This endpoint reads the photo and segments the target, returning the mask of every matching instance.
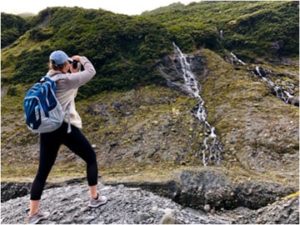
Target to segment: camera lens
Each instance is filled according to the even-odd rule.
[[[78,61],[74,60],[73,59],[72,66],[74,69],[77,69],[78,65]]]

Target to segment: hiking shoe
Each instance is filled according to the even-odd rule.
[[[50,213],[48,212],[38,212],[33,215],[31,216],[28,216],[27,221],[28,224],[36,224],[42,220],[47,219],[49,217]]]
[[[103,196],[99,196],[99,194],[96,199],[92,198],[91,198],[88,206],[94,208],[98,207],[107,203],[107,197]]]

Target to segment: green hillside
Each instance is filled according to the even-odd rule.
[[[192,51],[201,47],[210,48],[221,53],[226,49],[234,52],[244,60],[253,61],[256,56],[263,57],[268,60],[275,57],[293,57],[298,55],[298,10],[297,3],[293,2],[205,2],[201,3],[193,3],[187,6],[177,4],[133,17],[113,13],[101,10],[87,10],[80,8],[48,8],[42,11],[35,17],[30,22],[32,28],[9,48],[3,51],[2,58],[3,82],[12,84],[21,83],[31,83],[39,78],[47,69],[46,65],[50,52],[55,49],[63,49],[69,54],[80,54],[88,56],[96,66],[97,76],[94,82],[83,88],[80,93],[82,97],[89,96],[104,90],[110,90],[129,89],[137,86],[152,83],[160,83],[161,80],[154,68],[155,64],[165,55],[172,52],[172,42],[174,41],[185,51]],[[3,35],[7,32],[7,27],[2,28]],[[223,38],[218,34],[223,30]]]
[[[27,21],[23,18],[20,16],[13,15],[4,13],[1,13],[1,48],[3,48],[9,45],[19,38],[28,28],[29,30],[29,25]]]
[[[246,2],[240,1],[238,2],[212,2],[192,3],[185,7],[179,4],[174,4],[169,7],[160,8],[151,12],[144,13],[145,17],[161,23],[166,27],[176,42],[187,50],[204,46],[213,49],[221,50],[225,48],[236,52],[243,57],[250,60],[259,55],[269,57],[278,56],[276,57],[285,56],[298,55],[298,21],[299,15],[298,2],[268,2],[264,1],[258,2]],[[223,32],[223,38],[219,37],[221,29]],[[280,46],[275,48],[276,43]]]
[[[104,90],[123,89],[128,89],[137,85],[150,83],[161,78],[153,74],[153,68],[155,61],[170,51],[171,47],[168,37],[168,32],[163,26],[148,19],[141,17],[131,17],[123,15],[118,15],[108,12],[100,10],[86,10],[79,8],[50,8],[41,12],[31,22],[32,28],[9,49],[3,52],[3,70],[7,69],[11,66],[17,69],[10,73],[4,74],[3,78],[4,83],[31,83],[37,80],[41,75],[45,73],[49,54],[55,49],[62,49],[70,55],[77,54],[88,56],[95,65],[97,72],[97,76],[92,83],[82,89],[81,94],[85,96],[89,96]],[[8,64],[6,59],[14,60]]]

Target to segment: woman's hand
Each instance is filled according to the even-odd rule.
[[[76,55],[75,55],[71,57],[72,59],[77,61],[80,62],[80,57],[82,56]]]
[[[70,68],[71,73],[74,73],[79,72],[80,68],[78,65],[76,69],[74,69],[72,64],[71,63]],[[75,55],[71,57],[73,60],[78,62],[79,64],[80,62],[80,56],[79,55]]]

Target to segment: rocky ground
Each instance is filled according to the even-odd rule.
[[[239,223],[247,224],[245,223],[264,224],[299,224],[299,196],[288,198],[277,202],[272,204],[271,205],[260,209],[254,212],[252,212],[243,217],[241,217],[234,222]]]
[[[42,209],[51,212],[51,216],[42,223],[56,223],[60,224],[75,223],[87,224],[92,223],[145,223],[149,224],[162,223],[201,223],[205,224],[234,223],[283,223],[288,224],[299,223],[299,194],[287,195],[296,191],[277,184],[268,183],[254,184],[249,183],[235,184],[222,173],[211,170],[197,172],[185,171],[177,175],[177,179],[162,183],[136,183],[101,185],[100,189],[101,193],[109,198],[108,204],[96,209],[87,208],[88,198],[88,190],[86,184],[82,184],[79,180],[75,180],[57,185],[62,187],[53,187],[44,191],[42,199]],[[9,200],[1,204],[2,212],[2,223],[9,224],[23,223],[26,217],[29,195]],[[6,189],[1,193],[5,196]]]
[[[162,219],[168,215],[176,222],[185,223],[225,223],[229,221],[221,217],[209,216],[202,212],[197,212],[183,207],[170,200],[142,190],[138,188],[127,188],[121,185],[117,186],[106,186],[101,188],[101,193],[109,198],[109,202],[104,206],[94,209],[87,208],[88,201],[86,185],[78,185],[60,188],[56,188],[45,191],[42,207],[45,211],[51,212],[51,217],[43,223],[56,223],[63,224],[78,223],[82,224],[99,223],[143,223],[159,223]],[[26,207],[28,203],[28,196],[11,200],[2,204],[2,223],[16,224],[23,223],[26,215]]]

